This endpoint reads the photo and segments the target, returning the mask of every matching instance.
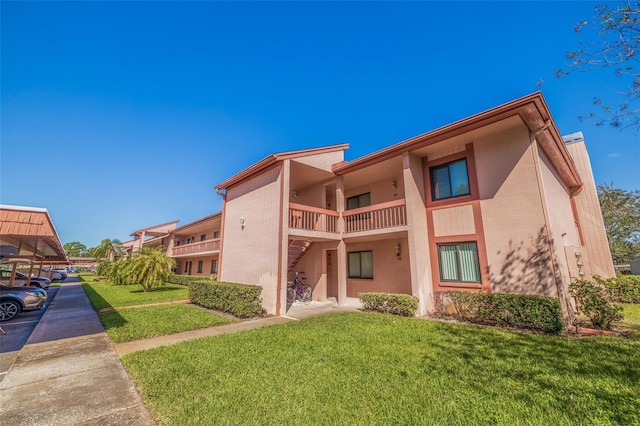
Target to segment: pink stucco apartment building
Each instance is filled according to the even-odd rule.
[[[222,211],[177,229],[175,222],[135,232],[129,246],[161,242],[178,262],[177,272],[195,275],[217,274],[220,281],[261,285],[264,310],[271,314],[284,314],[288,308],[285,291],[292,271],[303,271],[307,282],[313,289],[313,300],[333,298],[340,304],[347,304],[361,292],[383,292],[411,294],[419,299],[419,316],[433,312],[436,292],[454,290],[545,295],[559,298],[566,319],[573,315],[567,287],[572,279],[615,275],[585,143],[580,132],[562,138],[540,91],[348,162],[343,160],[347,143],[271,155],[215,186],[223,201]]]

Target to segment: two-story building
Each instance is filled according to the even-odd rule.
[[[306,283],[312,286],[314,301],[334,297],[340,305],[362,292],[371,291],[411,294],[419,298],[419,315],[433,311],[435,292],[457,290],[545,295],[559,298],[566,320],[572,312],[568,290],[570,280],[595,274],[609,278],[614,272],[584,140],[576,133],[564,142],[541,93],[537,92],[351,161],[343,161],[347,144],[273,154],[217,185],[216,190],[223,198],[217,272],[220,280],[261,286],[264,309],[273,315],[287,312],[286,288],[292,271],[305,271]]]

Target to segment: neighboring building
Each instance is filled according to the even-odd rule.
[[[371,291],[413,294],[419,298],[419,315],[434,311],[434,292],[456,290],[546,295],[560,298],[566,320],[573,314],[567,289],[571,280],[580,277],[590,278],[592,271],[606,278],[614,274],[597,198],[583,139],[572,139],[567,148],[540,93],[535,93],[349,162],[344,161],[345,144],[271,155],[215,187],[223,197],[220,280],[263,286],[263,304],[268,313],[281,314],[287,311],[286,290],[289,270],[303,270],[317,300],[335,297],[340,305],[362,292]]]
[[[218,274],[218,270],[220,246],[221,213],[216,213],[182,226],[170,232],[168,248],[168,255],[176,260],[176,273],[181,274],[209,276]]]
[[[176,259],[176,266],[175,273],[179,274],[209,276],[217,274],[218,268],[220,245],[221,219],[221,213],[216,213],[197,220],[180,227],[176,227],[178,220],[167,223],[146,228],[133,232],[134,239],[120,244],[125,252],[130,254],[144,247],[163,247],[166,251],[168,256]]]

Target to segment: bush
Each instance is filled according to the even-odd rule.
[[[616,277],[604,280],[598,276],[594,276],[594,280],[599,284],[605,287],[612,301],[623,303],[640,303],[640,275],[626,275],[618,274]]]
[[[559,333],[564,328],[559,300],[555,298],[530,295],[490,293],[474,293],[462,291],[448,291],[436,293],[436,308],[440,315],[447,316],[470,322],[490,324],[542,331],[548,333]]]
[[[578,312],[589,317],[593,326],[599,329],[609,329],[612,323],[624,319],[622,312],[623,307],[613,303],[608,291],[604,285],[586,280],[578,280],[570,285],[570,293],[575,299]]]
[[[208,281],[194,281],[189,286],[189,296],[192,302],[199,305],[231,314],[239,318],[249,318],[259,316],[263,314],[261,295],[262,288],[259,286],[220,282]]]
[[[397,294],[370,292],[363,292],[358,294],[364,310],[374,311],[409,317],[414,316],[418,306],[418,299],[414,296],[403,294]]]
[[[215,275],[209,276],[198,276],[186,275],[172,274],[168,281],[172,284],[187,286],[187,287],[191,285],[195,282],[206,282],[210,283],[218,281]]]

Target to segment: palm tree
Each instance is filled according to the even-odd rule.
[[[145,292],[151,291],[152,287],[164,285],[172,275],[172,270],[175,266],[175,259],[168,257],[165,250],[161,247],[144,247],[131,258],[132,265],[130,272],[133,276],[133,282],[138,283],[142,286]]]

